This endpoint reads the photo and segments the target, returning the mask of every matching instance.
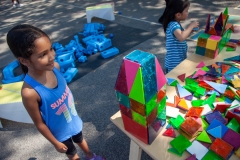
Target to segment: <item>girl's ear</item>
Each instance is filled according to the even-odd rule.
[[[25,66],[28,66],[29,61],[27,59],[20,57],[16,58],[20,61],[19,62]]]

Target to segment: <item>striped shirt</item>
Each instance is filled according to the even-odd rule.
[[[165,67],[168,72],[170,71],[183,61],[185,58],[186,60],[187,48],[188,48],[186,40],[185,40],[182,42],[181,42],[175,37],[174,32],[177,29],[181,29],[182,32],[184,30],[181,26],[177,21],[171,21],[168,25],[166,31],[166,47],[167,53],[165,59]]]

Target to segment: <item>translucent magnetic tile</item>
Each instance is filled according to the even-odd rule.
[[[162,88],[157,94],[157,102],[159,103],[164,97],[166,93],[165,92]]]
[[[233,146],[236,151],[240,146],[240,134],[236,132],[231,129],[228,129],[226,133],[222,138],[224,141],[228,143],[232,146]]]
[[[236,132],[239,132],[240,130],[240,125],[235,118],[232,118],[231,120],[227,125],[228,128],[230,128]]]
[[[144,104],[139,103],[139,102],[134,100],[130,98],[130,108],[136,112],[144,116],[146,115],[146,109]]]
[[[197,107],[202,106],[202,105],[204,101],[205,100],[195,100],[191,101],[192,106]]]
[[[187,151],[191,154],[196,154],[196,158],[199,160],[201,160],[203,157],[208,151],[208,149],[199,142],[195,140],[193,141],[191,146],[187,148]]]
[[[116,90],[116,95],[119,102],[126,107],[130,108],[130,104],[129,97],[121,93]]]
[[[158,113],[160,113],[166,106],[166,95],[160,102],[158,106]]]
[[[141,115],[136,112],[132,111],[132,117],[134,121],[144,126],[148,126],[147,125],[146,117],[145,117]]]
[[[216,138],[215,140],[209,148],[209,149],[213,151],[220,156],[225,159],[229,158],[228,157],[231,153],[233,149],[233,147],[221,139],[220,138]]]
[[[169,147],[168,152],[170,152],[176,155],[181,157],[183,153],[184,152],[179,153],[176,149],[172,148],[170,148]]]
[[[191,107],[188,111],[186,115],[184,116],[187,117],[197,117],[195,118],[201,117],[201,114],[204,108],[202,107]]]
[[[214,134],[214,130],[211,129],[215,129],[215,132],[218,133],[218,131],[216,131],[217,129],[222,132],[218,134],[222,135],[220,136],[225,136],[223,135],[227,132],[228,128],[226,126],[216,119],[214,119],[207,128],[206,131],[209,132],[207,131],[212,130]],[[219,127],[220,126],[220,130],[216,127]]]
[[[203,160],[222,160],[222,158],[213,152],[214,151],[209,150],[202,159]]]
[[[205,118],[208,123],[210,123],[215,119],[216,119],[221,122],[221,123],[226,124],[226,121],[222,115],[219,111],[215,111],[211,113],[206,115]]]
[[[179,129],[181,124],[184,122],[184,118],[180,115],[178,115],[177,118],[172,118],[169,120],[173,127],[177,129]]]
[[[183,123],[181,124],[180,128],[190,136],[192,137],[197,134],[201,126],[198,122],[191,117],[187,117]]]
[[[146,115],[148,116],[157,105],[156,99],[157,97],[157,95],[154,95],[150,101],[146,104]]]
[[[149,53],[139,50],[135,50],[129,54],[124,58],[126,58],[132,61],[137,62],[140,64],[144,63],[145,61],[152,57],[153,57],[153,55]]]
[[[166,107],[163,109],[162,109],[160,113],[158,111],[157,118],[161,120],[166,120]]]
[[[117,80],[115,85],[115,89],[120,92],[126,95],[128,94],[127,87],[127,85],[126,76],[124,63],[123,62],[119,71]]]
[[[180,134],[180,135],[171,141],[170,142],[170,143],[174,149],[175,149],[180,153],[184,152],[190,145],[191,147],[191,143],[187,138]]]

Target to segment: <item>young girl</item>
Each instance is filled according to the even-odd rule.
[[[166,45],[167,53],[165,59],[165,63],[166,73],[167,73],[177,66],[179,64],[185,59],[186,59],[187,49],[188,47],[186,42],[186,38],[189,36],[193,29],[199,26],[199,24],[197,21],[193,22],[184,30],[181,25],[180,22],[185,20],[188,16],[188,10],[190,6],[190,2],[187,0],[169,0],[165,1],[167,2],[166,8],[163,15],[163,25],[164,31],[166,35]]]
[[[26,75],[24,79],[24,83],[21,91],[23,104],[31,117],[38,130],[48,141],[52,143],[58,152],[65,153],[70,160],[74,160],[79,159],[76,148],[73,143],[74,141],[81,148],[86,155],[86,160],[101,160],[104,158],[91,153],[86,142],[83,138],[82,133],[82,122],[75,109],[74,100],[71,92],[64,78],[58,69],[59,69],[59,65],[54,62],[55,54],[54,50],[52,49],[52,45],[48,35],[38,28],[28,25],[18,25],[10,30],[7,35],[7,42],[10,49],[14,55],[20,62],[23,70]]]

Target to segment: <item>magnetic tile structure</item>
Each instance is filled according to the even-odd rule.
[[[211,27],[210,24],[210,15],[208,15],[207,24],[206,22],[205,32],[204,32],[198,37],[196,50],[196,54],[197,54],[208,57],[213,59],[214,58],[218,55],[227,43],[229,41],[231,34],[233,30],[233,26],[232,24],[228,24],[227,21],[229,16],[228,13],[228,9],[226,8],[224,12],[225,13],[220,13],[219,17],[215,20],[215,22]]]
[[[166,122],[166,86],[167,80],[156,57],[152,54],[138,50],[134,50],[133,52],[124,57],[119,71],[115,86],[116,93],[117,99],[119,103],[120,108],[125,129],[133,135],[142,141],[147,144],[151,144],[160,132]]]

